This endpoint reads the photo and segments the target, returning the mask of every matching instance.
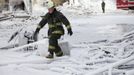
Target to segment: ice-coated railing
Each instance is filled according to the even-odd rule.
[[[44,44],[47,40],[48,39],[44,39],[33,43],[28,44],[18,47],[8,50],[10,51],[16,51],[27,47],[32,46],[39,44]]]

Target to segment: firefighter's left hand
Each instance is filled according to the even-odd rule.
[[[71,36],[73,33],[71,29],[68,29],[68,34]]]

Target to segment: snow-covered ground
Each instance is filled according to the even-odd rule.
[[[83,12],[80,10],[73,8],[65,8],[67,9],[59,8],[60,11],[64,13],[71,23],[74,34],[71,37],[68,35],[63,36],[65,40],[66,40],[70,43],[71,47],[71,54],[70,56],[56,57],[53,59],[46,59],[45,56],[39,56],[38,54],[38,50],[34,51],[26,51],[20,50],[16,51],[12,50],[0,50],[0,75],[54,75],[88,75],[88,74],[93,72],[98,69],[108,66],[113,63],[117,62],[122,59],[129,58],[127,57],[133,56],[134,50],[134,30],[133,32],[134,26],[134,15],[130,14],[126,11],[117,10],[112,12],[111,11],[104,14],[100,12],[91,12],[83,9]],[[22,19],[15,19],[15,18],[0,22],[0,47],[3,47],[8,45],[13,44],[18,41],[13,40],[11,43],[7,43],[12,34],[16,31],[22,28],[29,31],[32,30],[34,31],[37,25],[41,19],[40,17],[34,15],[30,18]],[[43,38],[41,37],[46,36],[47,30],[47,26],[41,30],[39,35],[41,41]],[[116,67],[113,72],[114,72],[118,75],[122,75],[115,72],[123,73],[122,72],[122,71],[127,73],[128,69],[127,68],[119,70]],[[129,63],[130,70],[134,65],[130,61]],[[41,52],[42,51],[46,52],[47,51],[46,47],[42,48]],[[122,66],[119,67],[122,68]],[[131,72],[133,71],[132,69]]]

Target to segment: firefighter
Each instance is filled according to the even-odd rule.
[[[105,3],[106,2],[102,1],[101,5],[103,13],[105,13]]]
[[[57,57],[63,56],[63,53],[59,45],[58,44],[58,38],[59,40],[61,36],[64,35],[64,30],[62,25],[63,23],[66,27],[69,35],[71,36],[73,34],[72,29],[70,25],[70,22],[68,20],[61,12],[57,11],[55,7],[53,2],[52,1],[48,1],[47,4],[48,12],[42,19],[37,27],[35,32],[34,35],[34,39],[37,40],[37,36],[40,30],[40,29],[44,27],[46,23],[48,23],[48,27],[49,27],[48,31],[49,45],[48,50],[49,54],[45,57],[48,58],[53,58],[54,56],[54,52]]]

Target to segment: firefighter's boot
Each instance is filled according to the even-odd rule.
[[[57,57],[59,57],[63,56],[63,52],[61,51],[55,53]]]

